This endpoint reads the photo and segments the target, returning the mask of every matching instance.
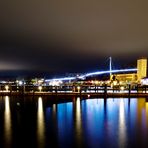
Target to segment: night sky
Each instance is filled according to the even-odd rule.
[[[146,0],[135,1],[131,0],[84,0],[41,0],[5,0],[0,3],[0,72],[9,70],[14,71],[27,71],[49,75],[54,74],[54,75],[69,72],[86,72],[98,70],[103,68],[107,69],[109,56],[113,57],[114,64],[116,68],[126,66],[136,66],[136,59],[142,56],[148,56],[148,1]]]

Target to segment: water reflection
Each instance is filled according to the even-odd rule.
[[[39,147],[44,147],[45,135],[45,130],[44,117],[43,102],[41,97],[39,97],[38,100],[38,104],[37,119],[37,130],[38,144]]]
[[[56,114],[56,104],[53,104],[53,115],[55,118]]]
[[[5,105],[4,120],[4,132],[6,145],[7,148],[9,144],[10,147],[11,143],[11,137],[12,139],[11,135],[12,137],[11,123],[11,115],[10,106],[10,102],[8,101],[10,101],[8,96],[6,96],[4,100],[5,100]]]
[[[102,137],[106,137],[105,135],[105,131],[103,123],[105,123],[105,127],[106,125],[106,123],[104,121],[104,100],[102,99],[89,99],[87,100],[82,100],[81,106],[82,106],[81,110],[82,118],[82,122],[83,136],[85,147],[104,147],[103,143],[102,145],[104,138]]]
[[[80,100],[79,96],[76,100],[76,130],[79,136],[80,136],[81,132],[81,107]]]
[[[108,98],[107,100],[101,99],[84,99],[76,98],[71,102],[52,104],[47,101],[43,100],[41,97],[37,98],[37,102],[31,102],[27,103],[27,100],[23,105],[23,101],[20,107],[16,106],[16,100],[11,99],[11,111],[10,108],[10,98],[5,96],[3,105],[3,99],[0,100],[0,119],[0,147],[9,147],[9,145],[13,144],[13,147],[23,147],[22,143],[29,147],[32,141],[32,147],[46,147],[69,148],[74,147],[97,148],[99,147],[104,148],[113,147],[111,148],[124,147],[148,147],[148,143],[147,139],[148,135],[148,102],[145,102],[145,98],[131,98],[130,100],[125,98],[117,99]],[[37,113],[34,107],[30,106],[31,103],[37,103]],[[17,113],[19,113],[21,117],[19,123],[20,126],[18,127]],[[38,127],[36,132],[36,128],[32,128],[32,126]],[[1,143],[4,144],[4,146],[1,146]],[[4,117],[4,123],[3,120],[3,115]],[[46,114],[43,112],[46,111]],[[46,115],[46,118],[43,116]]]
[[[119,111],[119,147],[126,147],[126,126],[125,115],[125,111],[124,100],[122,99],[120,100]]]
[[[62,103],[57,105],[57,122],[58,130],[57,128],[58,132],[57,130],[58,134],[58,144],[62,145],[59,147],[71,147],[71,145],[73,138],[72,139],[73,133],[72,134],[73,130],[73,106],[72,102],[68,102],[70,103]]]
[[[82,136],[81,138],[82,134],[82,128],[81,113],[81,103],[80,98],[79,96],[76,100],[76,105],[75,110],[76,108],[76,112],[75,116],[76,114],[75,118],[76,124],[75,122],[76,128],[76,133],[77,147],[80,147],[81,146]]]
[[[148,128],[148,102],[145,103],[146,111],[146,122]]]

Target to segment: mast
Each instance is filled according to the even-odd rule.
[[[112,71],[112,57],[109,57],[109,67],[110,75],[110,79],[111,81]]]

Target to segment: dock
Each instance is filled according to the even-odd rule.
[[[54,87],[44,86],[41,88],[36,87],[38,86],[23,86],[19,87],[9,86],[9,90],[8,88],[6,91],[4,87],[1,87],[0,94],[0,96],[50,96],[54,97],[58,96],[60,97],[69,96],[82,97],[86,98],[93,97],[101,97],[105,98],[114,97],[148,97],[148,87],[146,86],[141,86],[131,87],[129,84],[128,88],[121,89],[121,87],[112,88],[107,86],[108,85],[105,85],[100,87],[94,86],[77,86],[79,87],[73,86]]]

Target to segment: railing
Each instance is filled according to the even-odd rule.
[[[121,95],[125,94],[126,95],[139,94],[147,94],[148,96],[148,86],[142,86],[136,85],[132,86],[132,85],[123,86],[117,85],[112,87],[105,85],[101,86],[95,85],[83,85],[79,86],[71,85],[53,86],[42,86],[42,87],[31,85],[24,85],[20,86],[14,85],[7,85],[7,88],[6,85],[0,85],[0,94],[34,94],[48,94],[48,95],[52,94],[56,94],[60,95],[61,94],[66,94],[83,95],[87,94],[86,95],[90,94],[91,95],[98,95],[98,94],[106,96],[113,95],[113,94],[116,95],[116,94]]]

